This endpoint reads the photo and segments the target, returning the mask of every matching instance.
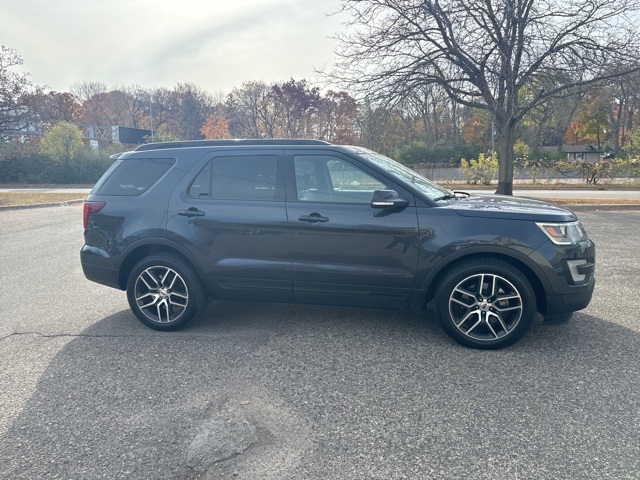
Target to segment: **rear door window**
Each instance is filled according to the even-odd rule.
[[[196,177],[189,188],[189,196],[199,198],[250,200],[268,200],[276,198],[276,173],[277,155],[248,155],[242,156],[216,157],[210,161]]]
[[[96,193],[101,195],[120,196],[135,196],[140,195],[145,192],[155,184],[175,163],[175,159],[131,158],[129,159],[121,160],[119,165],[116,166],[110,176],[105,180]]]

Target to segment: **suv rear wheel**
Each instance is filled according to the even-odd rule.
[[[512,344],[522,337],[532,325],[536,310],[535,294],[530,283],[521,271],[509,263],[494,258],[477,258],[458,264],[446,273],[435,292],[434,303],[437,317],[445,332],[456,341],[468,347],[486,349],[498,349]]]
[[[137,263],[130,273],[127,284],[127,296],[130,307],[140,321],[153,329],[166,331],[180,329],[196,316],[204,307],[206,303],[206,296],[199,278],[193,267],[178,256],[170,253],[162,253],[146,257]]]

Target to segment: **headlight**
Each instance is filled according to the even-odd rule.
[[[579,221],[574,222],[560,223],[550,223],[536,222],[536,224],[547,236],[552,242],[558,245],[573,245],[580,241],[587,240],[588,237],[586,232]]]

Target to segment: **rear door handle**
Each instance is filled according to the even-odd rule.
[[[307,222],[309,223],[313,223],[328,222],[330,218],[322,216],[318,213],[312,213],[309,215],[304,215],[299,217],[299,221]]]
[[[194,207],[192,207],[187,210],[180,210],[178,211],[178,215],[189,217],[189,218],[202,216],[206,215],[204,211],[201,211]]]

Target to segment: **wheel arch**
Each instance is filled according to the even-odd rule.
[[[466,251],[443,259],[436,267],[432,269],[423,284],[422,290],[426,292],[425,299],[425,303],[430,302],[433,298],[438,285],[450,269],[455,268],[458,264],[472,259],[487,258],[498,259],[507,262],[522,272],[528,279],[535,293],[537,308],[539,312],[546,312],[547,294],[549,287],[546,283],[546,278],[542,272],[524,255],[515,255],[511,252],[507,253],[500,251],[487,251],[486,248],[481,250]]]
[[[211,296],[211,289],[204,270],[200,264],[190,252],[180,245],[167,239],[158,238],[156,239],[146,239],[135,243],[131,245],[123,252],[121,261],[118,268],[119,273],[118,282],[121,289],[125,290],[130,272],[137,263],[142,259],[153,254],[165,252],[176,254],[193,267],[197,272],[202,284],[205,288],[207,295]]]

